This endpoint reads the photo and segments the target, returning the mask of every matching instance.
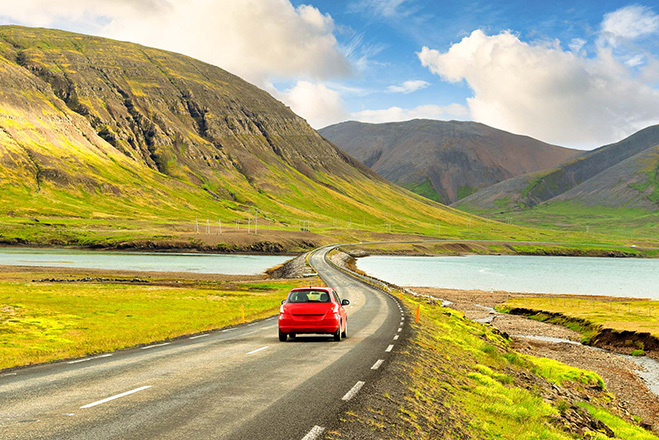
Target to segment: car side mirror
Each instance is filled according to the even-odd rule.
[[[351,302],[347,299],[343,299],[341,303],[341,304],[345,306],[345,305],[349,305],[350,303]]]
[[[287,300],[282,300],[281,302],[282,306],[286,301]]]

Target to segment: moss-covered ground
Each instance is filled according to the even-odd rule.
[[[518,354],[511,349],[509,341],[492,327],[468,320],[459,312],[443,307],[433,301],[406,299],[406,306],[413,311],[420,306],[420,324],[412,324],[411,338],[403,353],[387,368],[399,377],[394,385],[373,384],[375,393],[347,410],[338,424],[329,431],[327,438],[472,439],[605,439],[611,436],[628,439],[654,439],[658,437],[638,426],[634,418],[617,412],[614,396],[607,392],[604,382],[596,373],[571,367],[557,361]]]
[[[242,307],[246,320],[254,320],[276,314],[282,300],[291,288],[299,286],[303,283],[320,283],[318,279],[279,281],[264,280],[243,282],[233,281],[178,281],[169,279],[165,283],[153,278],[149,283],[130,283],[131,277],[126,277],[126,281],[100,282],[33,282],[34,273],[4,273],[0,285],[0,369],[96,354],[238,324],[242,321]]]

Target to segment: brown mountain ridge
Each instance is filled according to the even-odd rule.
[[[526,136],[517,135],[474,122],[415,119],[410,121],[378,124],[370,124],[351,121],[334,125],[321,129],[319,133],[387,179],[432,199],[445,203],[455,202],[479,190],[512,177],[555,166],[579,155],[580,151],[548,144]]]

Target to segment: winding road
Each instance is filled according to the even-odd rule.
[[[407,323],[397,300],[360,282],[329,265],[324,258],[330,248],[323,248],[312,254],[310,261],[323,280],[352,302],[347,308],[349,320],[348,338],[337,343],[329,337],[306,336],[284,343],[278,341],[276,316],[257,322],[165,343],[119,351],[109,354],[22,369],[0,375],[0,439],[280,439],[298,439],[311,440],[320,436],[329,422],[335,420],[347,401],[356,395],[364,384],[372,381],[397,348],[399,329]]]

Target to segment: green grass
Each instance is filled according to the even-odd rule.
[[[350,415],[364,425],[372,425],[377,432],[390,438],[438,438],[438,431],[448,438],[510,439],[556,439],[599,438],[597,433],[590,431],[591,437],[578,437],[560,417],[581,401],[568,402],[564,400],[549,401],[543,397],[542,389],[549,390],[552,384],[568,387],[575,392],[589,394],[598,419],[606,419],[605,423],[618,433],[642,433],[649,437],[628,437],[656,439],[656,437],[602,409],[611,399],[600,376],[593,372],[572,367],[553,360],[518,354],[510,348],[509,341],[488,326],[465,319],[461,313],[430,303],[406,298],[405,303],[413,310],[420,306],[421,320],[415,328],[410,357],[403,374],[409,397],[396,401],[399,406],[398,422],[393,426],[382,426],[373,410],[357,410]]]
[[[653,440],[657,438],[655,435],[637,426],[635,426],[613,415],[609,412],[585,402],[581,402],[579,405],[587,410],[594,417],[604,423],[612,429],[618,438],[629,440]],[[608,439],[609,437],[600,434],[594,438],[597,439]]]
[[[0,369],[67,358],[71,358],[109,351],[241,323],[241,305],[248,321],[277,314],[281,301],[291,288],[318,280],[224,283],[214,282],[184,283],[184,288],[167,285],[146,285],[99,283],[32,283],[26,275],[9,281],[0,281]]]
[[[418,183],[409,185],[405,185],[404,187],[417,194],[437,202],[443,203],[444,201],[439,193],[436,192],[431,183],[429,178],[427,178],[422,182]]]
[[[514,298],[496,308],[503,312],[516,308],[526,309],[536,313],[542,317],[542,312],[559,314],[569,319],[581,320],[588,324],[587,330],[573,321],[574,329],[583,333],[588,332],[588,339],[596,335],[598,329],[610,329],[618,331],[628,331],[640,333],[649,333],[659,339],[659,301],[640,300],[642,301],[603,301],[595,299],[569,298]],[[569,322],[562,323],[569,326]],[[550,318],[545,314],[546,319]]]
[[[524,355],[523,357],[528,360],[533,366],[532,371],[537,374],[544,377],[551,382],[561,386],[567,381],[577,382],[591,386],[595,386],[602,390],[605,390],[605,383],[599,375],[591,371],[575,368],[554,360],[546,358],[540,358]]]
[[[585,242],[599,243],[604,240],[629,245],[657,245],[659,241],[659,212],[650,212],[646,210],[631,208],[611,208],[600,206],[584,206],[568,202],[553,202],[549,204],[541,204],[530,210],[511,210],[501,208],[495,212],[473,211],[474,214],[481,215],[500,221],[507,221],[529,228],[560,230],[581,236]]]

